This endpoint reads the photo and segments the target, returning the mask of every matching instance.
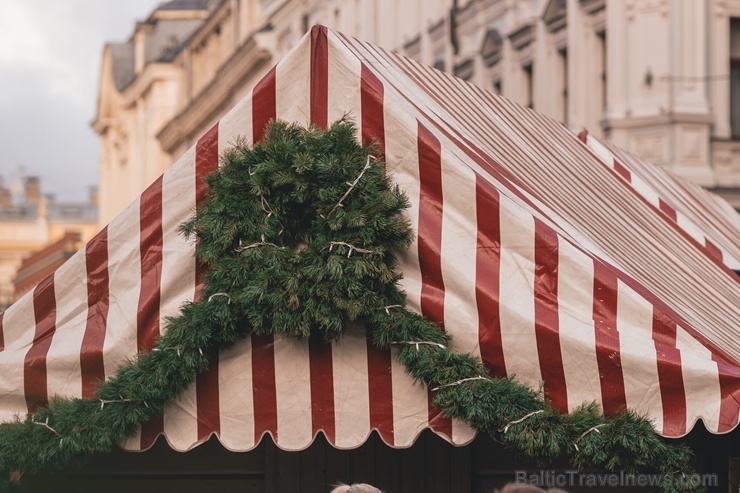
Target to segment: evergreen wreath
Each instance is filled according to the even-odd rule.
[[[321,336],[326,342],[339,339],[349,321],[365,324],[370,341],[381,350],[397,344],[400,359],[410,375],[434,390],[434,405],[449,417],[461,419],[520,454],[543,462],[566,456],[575,467],[631,473],[656,472],[667,475],[660,489],[665,492],[699,492],[704,486],[681,480],[690,472],[688,448],[670,444],[657,435],[647,419],[627,410],[605,417],[593,403],[564,416],[547,404],[542,394],[509,378],[490,378],[479,358],[449,350],[450,337],[432,322],[405,308],[405,296],[397,287],[394,252],[409,248],[413,235],[401,213],[409,206],[405,195],[386,178],[377,148],[359,146],[354,125],[342,119],[326,131],[273,121],[262,141],[251,147],[241,142],[222,156],[222,167],[208,177],[209,199],[180,230],[197,241],[196,258],[208,267],[201,300],[184,304],[179,315],[166,320],[167,329],[152,352],[141,353],[100,386],[94,399],[55,399],[35,413],[0,426],[0,492],[12,487],[11,475],[61,469],[91,454],[105,452],[136,432],[137,427],[162,412],[206,368],[220,349],[249,334],[284,334],[296,337]]]

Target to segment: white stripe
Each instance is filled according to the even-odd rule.
[[[82,385],[80,363],[80,354],[87,321],[87,280],[85,246],[57,270],[54,275],[54,288],[56,300],[56,330],[47,354],[47,385],[49,396],[56,395],[67,397],[82,397]]]
[[[134,435],[122,441],[120,445],[124,450],[131,451],[137,451],[141,450],[141,428],[139,427]]]
[[[361,61],[356,57],[349,53],[333,32],[328,32],[328,125],[347,115],[357,124],[357,128],[360,129],[361,120]],[[357,137],[361,139],[360,131]]]
[[[653,418],[655,430],[663,430],[663,409],[660,390],[655,343],[652,337],[653,313],[653,306],[631,288],[618,280],[617,305],[617,328],[620,339],[620,358],[625,388],[626,406],[643,414],[647,413]]]
[[[740,270],[740,260],[732,254],[727,251],[726,249],[715,244],[719,249],[722,255],[722,260],[725,265],[732,270]]]
[[[335,425],[335,445],[339,448],[350,448],[359,446],[366,440],[370,430],[370,414],[367,346],[368,342],[364,328],[352,325],[348,327],[340,341],[332,345]]]
[[[676,330],[676,347],[681,351],[682,355],[685,353],[691,353],[703,359],[712,359],[712,353],[710,350],[683,328],[679,325]]]
[[[104,347],[104,365],[106,377],[116,374],[119,367],[137,353],[137,312],[141,283],[140,238],[139,209],[140,199],[138,198],[108,225],[109,308]]]
[[[177,231],[184,219],[191,216],[195,206],[195,174],[196,166],[194,145],[162,176],[162,192],[163,214],[162,221],[163,243],[161,278],[160,319],[164,323],[164,317],[178,315],[183,302],[193,299],[195,291],[195,275],[194,240],[187,240]],[[195,385],[193,384],[164,412],[164,430],[172,447],[178,450],[187,450],[197,439],[197,411]],[[159,331],[163,332],[167,328],[161,326]]]
[[[6,310],[3,317],[3,328],[5,348],[0,354],[0,374],[4,377],[0,378],[0,393],[3,397],[0,401],[3,405],[0,409],[0,420],[7,421],[12,419],[14,415],[24,415],[27,411],[24,389],[24,366],[25,354],[32,345],[35,332],[35,319],[33,303],[33,289]]]
[[[687,430],[691,429],[696,419],[701,418],[709,431],[716,432],[719,427],[719,418],[721,395],[717,365],[711,358],[711,352],[697,341],[682,327],[678,325],[677,330],[676,346],[681,352],[681,362],[684,385],[686,392]]]
[[[162,177],[162,196],[163,210],[162,223],[163,241],[160,304],[160,314],[162,318],[179,314],[182,303],[186,300],[192,300],[195,292],[195,279],[194,238],[187,239],[177,231],[183,222],[191,217],[195,206],[196,185],[195,168],[195,147],[191,147],[178,161],[176,166],[171,167]]]
[[[599,140],[594,138],[591,134],[587,134],[587,146],[608,166],[613,169],[615,167],[614,162],[614,156]]]
[[[593,318],[593,293],[594,281],[593,260],[568,242],[561,239],[559,243],[558,280],[558,314],[561,349],[569,410],[571,411],[582,404],[593,401],[602,402]]]
[[[677,223],[684,231],[701,245],[705,245],[706,240],[705,233],[698,227],[685,215],[677,209],[673,208],[676,210],[676,215]]]
[[[502,197],[500,204],[500,230],[501,248],[500,271],[500,313],[502,344],[506,369],[509,374],[515,374],[518,381],[529,385],[535,389],[539,388],[542,378],[538,357],[535,329],[534,304],[534,291],[533,287],[535,276],[534,245],[534,222],[533,217],[512,204],[510,200]]]
[[[285,450],[299,450],[304,448],[312,439],[311,390],[309,352],[308,341],[289,338],[285,336],[275,336],[274,344],[275,364],[275,377],[277,410],[278,446]]]
[[[446,148],[442,148],[442,170],[443,208],[441,258],[441,266],[445,289],[444,306],[444,318],[445,330],[452,335],[451,349],[459,353],[467,353],[480,356],[478,325],[478,312],[476,302],[476,277],[477,231],[471,219],[476,217],[476,175],[471,169],[457,161],[456,157],[446,152]],[[475,437],[475,432],[468,424],[456,419],[452,421],[452,442],[458,444],[467,443]]]
[[[249,337],[238,340],[232,347],[219,351],[218,372],[219,389],[218,394],[221,431],[220,438],[221,444],[229,450],[238,451],[250,450],[255,447],[254,426],[254,397],[252,387],[252,339]],[[223,153],[241,140],[248,145],[252,145],[253,130],[252,125],[252,102],[253,92],[251,89],[221,120],[218,125],[218,153],[220,158]]]
[[[451,443],[458,445],[464,445],[469,443],[476,437],[476,431],[467,423],[458,419],[452,419],[452,436]]]
[[[453,335],[452,350],[461,353],[472,353],[480,356],[478,328],[478,313],[476,303],[476,279],[477,229],[473,226],[476,215],[476,174],[457,160],[456,156],[450,155],[442,148],[442,172],[443,206],[441,253],[441,267],[445,290],[444,303],[444,329]]]
[[[394,92],[384,88],[384,124],[387,173],[391,178],[408,197],[410,205],[404,214],[410,225],[412,231],[418,231],[420,188],[417,133],[418,123],[408,112],[389,113],[388,108],[405,103],[399,100]],[[394,444],[389,444],[398,447],[410,447],[420,431],[428,426],[427,387],[415,382],[407,375],[404,367],[398,359],[398,349],[391,348],[391,373],[393,404]],[[418,238],[416,234],[408,251],[398,254],[398,268],[403,274],[398,287],[407,294],[407,307],[417,313],[421,313],[421,291],[422,285],[418,254]]]
[[[428,426],[427,387],[419,382],[414,382],[408,375],[398,356],[398,349],[392,347],[391,354],[392,388],[393,398],[394,444],[389,444],[399,448],[411,447],[419,433]]]
[[[310,120],[310,43],[305,37],[305,42],[294,49],[291,56],[284,58],[277,64],[275,75],[276,101],[276,118],[302,125],[308,125]]]
[[[219,122],[218,135],[218,152],[220,157],[224,151],[234,146],[238,139],[244,139],[250,145],[253,137],[252,120],[252,91],[250,90],[246,97],[240,100]]]
[[[390,115],[386,109],[397,103],[393,98],[393,93],[386,91],[384,96],[385,128],[386,167],[388,175],[408,197],[410,206],[404,213],[412,231],[418,232],[420,199],[420,187],[417,134],[417,122],[409,115],[405,113]],[[407,251],[398,254],[398,267],[404,275],[399,283],[399,287],[407,294],[407,307],[417,312],[421,313],[421,275],[418,254],[418,235],[415,234],[412,243]]]
[[[165,409],[163,423],[163,429],[170,447],[178,451],[185,451],[191,448],[193,444],[197,442],[198,437],[197,428],[197,402],[196,383],[194,380],[185,391],[178,395],[174,402]]]
[[[220,351],[219,360],[219,404],[221,424],[221,443],[228,449],[234,451],[244,451],[252,449],[255,445],[254,426],[254,413],[252,367],[252,352],[251,337],[238,340],[232,347]]]

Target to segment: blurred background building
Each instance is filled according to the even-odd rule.
[[[61,202],[41,193],[41,181],[35,176],[20,176],[6,187],[0,176],[0,312],[50,274],[97,232],[97,189],[91,189],[88,202]]]

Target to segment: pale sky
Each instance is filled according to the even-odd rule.
[[[62,200],[86,200],[89,186],[98,182],[98,138],[89,125],[95,114],[101,56],[105,42],[124,42],[130,37],[136,20],[144,20],[162,0],[0,0],[0,172],[6,186],[19,175],[19,166],[23,167],[25,175],[40,175],[42,193],[50,193]]]

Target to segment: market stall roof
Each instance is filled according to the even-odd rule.
[[[673,173],[666,168],[654,165],[624,150],[585,132],[579,135],[593,151],[641,196],[664,213],[673,222],[693,239],[706,249],[708,255],[735,271],[740,270],[740,215],[723,199],[692,182]]]
[[[256,142],[271,118],[323,126],[347,114],[356,120],[364,140],[377,140],[385,154],[388,172],[411,200],[407,215],[417,236],[411,250],[399,257],[409,306],[441,324],[453,337],[453,349],[480,355],[492,375],[515,374],[518,380],[543,389],[546,396],[562,412],[594,400],[610,413],[624,406],[649,414],[660,434],[673,438],[687,433],[700,418],[711,432],[726,433],[738,424],[740,385],[740,286],[737,276],[702,244],[621,176],[603,152],[599,156],[561,124],[451,76],[322,27],[315,27],[249,94],[136,200],[61,268],[3,314],[0,324],[0,418],[7,419],[46,403],[53,395],[93,397],[94,382],[110,377],[122,363],[153,343],[165,316],[177,314],[181,304],[197,295],[193,246],[176,232],[204,196],[203,177],[218,165],[218,155],[240,135]],[[429,391],[409,378],[392,352],[379,351],[368,344],[363,328],[351,326],[346,337],[332,346],[271,336],[252,336],[221,352],[218,359],[160,419],[148,424],[125,445],[131,449],[147,448],[162,431],[173,448],[185,451],[216,433],[225,447],[236,451],[253,449],[267,431],[284,450],[306,448],[319,431],[337,448],[359,447],[374,428],[391,447],[409,447],[422,430],[429,427],[455,444],[469,443],[475,433],[465,424],[445,418],[430,406]],[[711,205],[700,212],[723,225],[704,229],[708,221],[692,223],[730,258],[737,247],[737,216]],[[671,187],[671,204],[714,204],[715,199]],[[716,236],[719,229],[730,243]]]

